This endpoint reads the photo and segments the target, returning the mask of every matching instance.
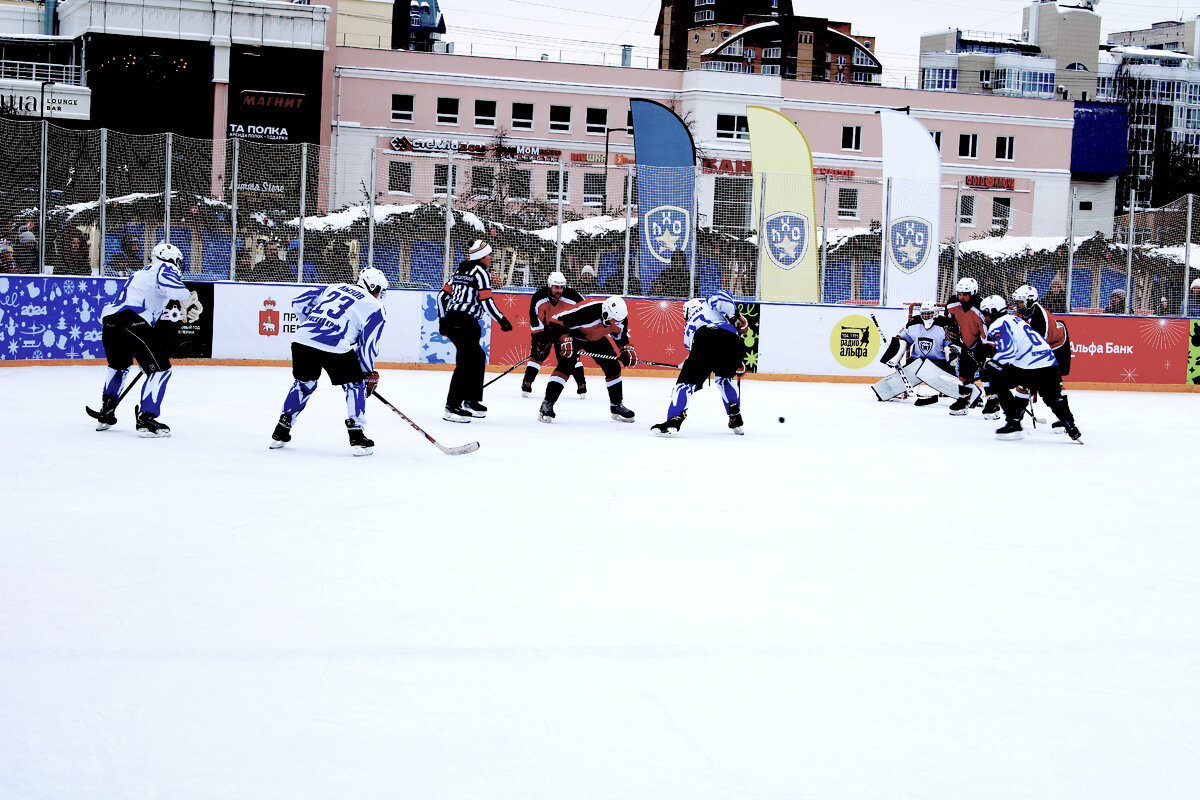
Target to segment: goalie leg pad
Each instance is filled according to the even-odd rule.
[[[952,397],[958,397],[960,383],[957,378],[942,369],[935,363],[927,359],[921,359],[914,370],[915,378],[910,375],[910,380],[915,384],[920,381],[927,384],[942,394]]]
[[[905,392],[906,388],[902,377],[899,372],[894,372],[871,386],[876,394],[878,400],[883,401],[891,400]]]

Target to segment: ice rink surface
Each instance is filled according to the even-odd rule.
[[[338,798],[628,800],[800,798],[1195,799],[1200,780],[1200,552],[1194,467],[1200,441],[1196,394],[1071,392],[1084,447],[1041,429],[1019,442],[996,441],[993,422],[900,403],[878,404],[867,386],[745,381],[746,436],[729,434],[715,389],[699,392],[679,438],[654,438],[647,426],[664,418],[670,379],[641,377],[625,381],[636,425],[610,421],[600,376],[591,373],[588,399],[563,398],[554,425],[536,422],[537,397],[521,399],[517,371],[487,389],[488,420],[460,426],[439,419],[448,372],[384,370],[380,391],[445,444],[482,443],[473,455],[446,457],[379,402],[370,401],[367,431],[376,454],[354,459],[345,440],[343,393],[323,382],[284,450],[266,448],[291,376],[285,368],[179,366],[163,406],[172,439],[137,439],[128,399],[115,429],[97,434],[82,407],[98,407],[103,367],[0,368],[3,517],[0,538],[0,797],[27,800]]]

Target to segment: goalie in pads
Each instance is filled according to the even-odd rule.
[[[893,336],[880,361],[896,368],[895,372],[873,385],[878,400],[885,401],[895,398],[921,383],[925,383],[937,391],[935,395],[920,398],[915,402],[920,405],[936,404],[939,395],[956,396],[959,384],[950,361],[954,351],[949,338],[950,319],[938,313],[938,306],[931,300],[920,304],[918,312],[897,335]]]

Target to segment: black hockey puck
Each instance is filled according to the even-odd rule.
[[[781,415],[778,419],[779,423],[783,423],[785,422],[785,418],[782,416]]]

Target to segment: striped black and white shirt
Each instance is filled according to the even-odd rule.
[[[464,312],[477,319],[481,319],[485,309],[497,322],[504,317],[492,298],[492,289],[489,272],[482,262],[466,260],[462,262],[438,295],[437,301],[439,318],[444,318],[448,312],[455,311]]]

